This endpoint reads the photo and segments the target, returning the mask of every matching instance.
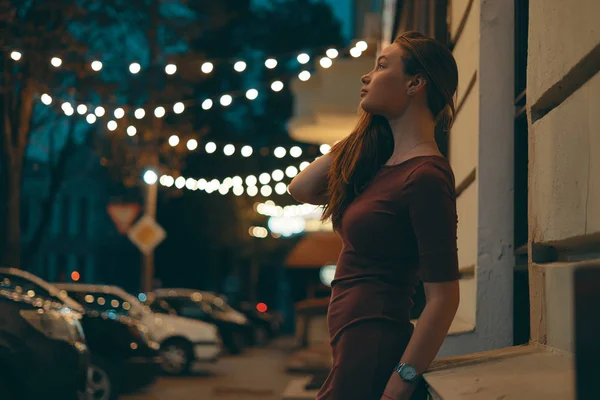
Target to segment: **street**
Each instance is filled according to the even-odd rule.
[[[292,338],[284,337],[275,340],[263,348],[249,348],[241,355],[234,356],[228,354],[223,356],[214,364],[201,368],[196,368],[193,375],[181,377],[160,377],[156,383],[135,394],[120,397],[124,400],[207,400],[219,399],[226,400],[230,399],[243,400],[271,400],[280,399],[285,387],[293,375],[287,374],[284,369],[285,362],[292,347]]]

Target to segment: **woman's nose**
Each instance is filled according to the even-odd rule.
[[[363,84],[364,85],[368,84],[368,83],[370,80],[370,76],[367,74],[366,74],[361,77],[361,81]]]

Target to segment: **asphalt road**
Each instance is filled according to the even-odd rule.
[[[285,372],[284,367],[287,357],[290,353],[293,343],[291,338],[280,338],[261,348],[251,348],[241,355],[224,355],[215,363],[203,368],[196,368],[192,375],[180,377],[160,377],[156,383],[133,395],[122,396],[121,400],[234,400],[280,400],[285,387],[293,376]]]

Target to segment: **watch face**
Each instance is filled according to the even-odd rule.
[[[415,369],[415,368],[410,365],[406,364],[405,364],[403,365],[402,365],[399,371],[401,377],[405,380],[410,382],[414,381],[417,377],[417,373]]]

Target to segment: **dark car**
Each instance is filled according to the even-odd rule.
[[[282,322],[281,314],[276,312],[269,312],[265,303],[240,302],[237,308],[247,317],[254,328],[252,342],[258,345],[264,344],[268,339],[272,339],[278,336],[280,333]]]
[[[218,327],[224,346],[233,354],[240,354],[246,346],[248,336],[252,334],[252,326],[245,315],[233,309],[220,297],[210,292],[203,292],[191,289],[159,289],[147,295],[146,305],[153,311],[159,313],[174,313],[183,317],[196,319],[214,324]]]
[[[117,307],[127,307],[127,303],[121,303],[116,307],[110,304],[115,300],[108,295],[66,291],[62,288],[61,293],[73,298],[82,304],[86,312],[81,320],[91,354],[91,362],[88,383],[95,399],[116,399],[120,393],[126,393],[134,391],[155,381],[160,372],[161,359],[159,355],[159,345],[148,337],[148,328],[137,320],[126,316],[126,312],[120,313]]]
[[[86,376],[88,368],[89,355],[80,321],[81,314],[54,299],[42,290],[35,290],[12,279],[4,274],[0,274],[0,396],[3,400],[30,399],[83,399],[86,388]]]

